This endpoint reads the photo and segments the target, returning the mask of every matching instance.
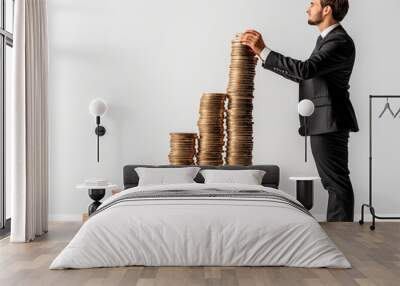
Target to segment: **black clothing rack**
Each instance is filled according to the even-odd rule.
[[[400,98],[400,95],[370,95],[369,98],[369,204],[362,204],[361,209],[361,218],[359,222],[362,225],[364,222],[364,209],[365,207],[369,208],[370,212],[372,216],[372,225],[370,225],[370,230],[375,230],[375,219],[389,220],[396,219],[400,219],[400,217],[387,217],[376,215],[375,208],[373,207],[372,196],[372,102],[374,98],[380,99],[385,98],[383,99],[394,98]]]

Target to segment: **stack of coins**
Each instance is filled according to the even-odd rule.
[[[194,165],[194,157],[196,153],[196,145],[197,133],[170,133],[170,152],[168,156],[169,157],[169,161],[171,165]]]
[[[257,63],[257,58],[250,48],[240,43],[240,33],[232,42],[231,62],[230,66],[229,79],[227,91],[228,97],[227,122],[227,137],[226,156],[225,160],[227,165],[252,165],[253,135],[253,124],[252,117],[255,68]]]
[[[204,93],[201,98],[200,105],[200,109],[199,113],[200,115],[198,123],[199,133],[199,138],[197,158],[197,165],[210,165],[217,166],[223,164],[223,159],[224,133],[224,122],[225,102],[226,94],[218,93]]]

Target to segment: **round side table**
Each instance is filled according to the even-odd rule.
[[[118,187],[118,185],[110,184],[102,186],[98,186],[83,184],[75,186],[78,189],[87,189],[89,197],[93,200],[93,203],[88,206],[88,215],[90,216],[101,204],[100,200],[105,196],[105,193],[107,189],[116,188]]]
[[[296,181],[296,199],[303,204],[303,205],[307,210],[311,210],[313,206],[314,197],[313,190],[313,181],[316,180],[320,179],[320,177],[289,177],[290,180],[292,180]]]

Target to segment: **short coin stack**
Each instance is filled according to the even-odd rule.
[[[200,109],[199,113],[200,115],[198,123],[199,133],[200,138],[199,139],[197,159],[197,165],[212,165],[217,166],[223,164],[223,159],[224,133],[224,122],[225,102],[226,94],[218,93],[204,93],[201,98],[200,103]]]
[[[226,160],[226,165],[252,165],[253,135],[253,126],[252,115],[255,68],[257,63],[257,59],[250,48],[240,43],[240,33],[232,42],[231,62],[230,66],[229,79],[227,91],[228,97],[227,122],[227,135]]]
[[[169,161],[171,165],[194,165],[194,157],[196,153],[196,145],[197,133],[170,133],[170,146]]]

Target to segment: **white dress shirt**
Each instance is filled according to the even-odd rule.
[[[265,47],[258,56],[263,63],[264,63],[271,51],[271,49],[267,47]],[[337,23],[330,26],[323,30],[320,34],[322,38],[326,37],[326,35],[338,26],[341,24],[339,23]]]

